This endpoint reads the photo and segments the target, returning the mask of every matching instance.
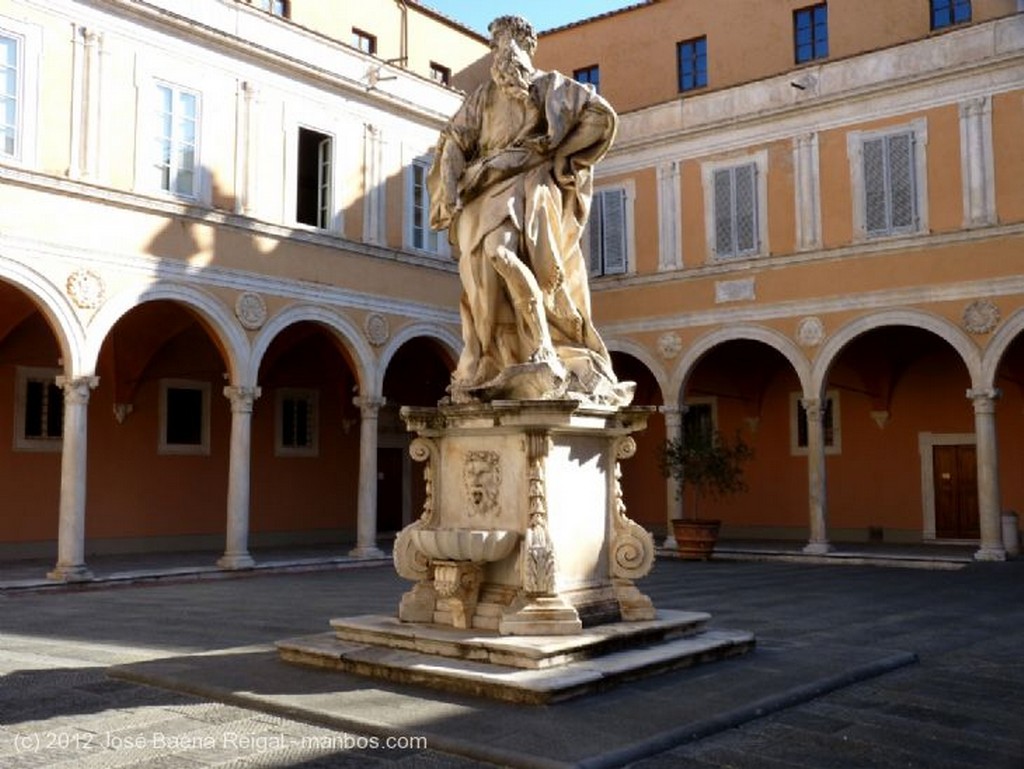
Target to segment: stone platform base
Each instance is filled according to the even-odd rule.
[[[743,654],[755,647],[754,635],[745,631],[704,631],[709,615],[695,612],[659,611],[655,620],[617,623],[586,629],[574,636],[500,636],[494,633],[430,625],[402,623],[391,617],[372,615],[331,621],[335,631],[277,642],[280,657],[286,661],[364,675],[397,683],[422,685],[445,691],[476,695],[498,700],[528,704],[546,704],[605,689],[620,682]]]

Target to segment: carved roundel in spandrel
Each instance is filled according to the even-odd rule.
[[[237,298],[235,306],[235,314],[242,326],[249,330],[259,330],[267,320],[267,307],[265,302],[259,294],[252,292],[244,292]]]
[[[105,293],[105,285],[101,277],[92,271],[84,269],[77,269],[68,276],[66,283],[66,291],[76,306],[82,309],[94,309],[102,303]]]
[[[998,308],[990,299],[979,299],[968,304],[963,313],[963,324],[966,330],[973,334],[986,334],[995,329],[1000,319],[1000,313]]]

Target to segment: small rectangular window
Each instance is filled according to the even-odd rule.
[[[313,389],[281,388],[276,392],[277,421],[275,455],[280,456],[316,456],[318,452],[318,393]]]
[[[972,13],[971,0],[931,0],[931,30],[936,30],[955,25],[970,22]]]
[[[277,16],[285,18],[289,17],[290,13],[290,3],[286,0],[249,0],[253,6]]]
[[[411,178],[408,215],[410,220],[409,245],[414,249],[436,254],[440,253],[443,241],[439,233],[430,227],[430,197],[427,185],[427,178],[430,162],[427,158],[420,158],[413,161],[411,168]]]
[[[828,34],[827,7],[825,3],[794,10],[794,32],[795,60],[797,64],[828,57]]]
[[[707,40],[706,36],[677,43],[678,87],[680,93],[708,86]]]
[[[19,69],[19,39],[0,33],[0,155],[15,156],[17,151],[18,129],[20,116],[19,87],[21,76]]]
[[[447,86],[451,84],[451,69],[435,62],[430,62],[430,73],[431,79],[438,83]]]
[[[159,450],[161,454],[209,454],[209,434],[210,388],[209,383],[180,380],[161,380],[160,421],[160,431]]]
[[[600,93],[600,73],[598,64],[575,70],[573,74],[574,80],[581,83],[593,85],[595,92]]]
[[[157,88],[157,125],[155,171],[157,188],[183,197],[195,197],[197,193],[197,156],[198,114],[199,100],[196,94],[171,85],[159,84]]]
[[[56,381],[61,372],[55,368],[17,367],[16,371],[15,402],[14,448],[21,451],[60,451],[62,446],[64,407],[64,390]]]
[[[627,273],[627,202],[625,188],[613,188],[596,191],[593,197],[589,221],[584,236],[584,242],[589,250],[590,275],[597,276]]]
[[[715,417],[715,404],[713,399],[703,400],[687,401],[682,423],[682,427],[685,445],[707,447],[713,442],[716,430]]]
[[[720,257],[732,257],[755,253],[759,250],[757,213],[758,209],[756,177],[756,164],[749,163],[739,166],[719,169],[714,172],[714,202],[715,256]]]
[[[822,403],[822,420],[824,447],[827,454],[838,454],[841,448],[839,412],[839,392],[834,390],[828,393]],[[808,449],[808,425],[807,412],[802,399],[798,393],[792,393],[791,398],[791,413],[793,421],[791,425],[791,454],[806,454]]]
[[[359,50],[371,55],[376,55],[377,51],[377,38],[373,35],[356,28],[352,28],[352,45]]]
[[[330,229],[333,209],[332,198],[332,137],[310,129],[300,127],[298,131],[298,149],[296,191],[296,222],[323,229]]]

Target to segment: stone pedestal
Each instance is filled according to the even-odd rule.
[[[655,557],[652,535],[627,517],[619,484],[619,462],[636,452],[632,433],[644,429],[650,409],[585,407],[574,401],[501,401],[483,405],[457,405],[401,410],[409,429],[417,434],[411,449],[414,459],[425,463],[427,498],[421,518],[398,534],[393,553],[398,574],[417,583],[399,605],[399,620],[493,630],[502,635],[570,635],[603,623],[654,619],[654,607],[632,582],[648,573]]]

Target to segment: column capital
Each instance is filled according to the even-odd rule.
[[[261,388],[257,386],[248,387],[244,386],[224,386],[223,393],[231,402],[232,411],[239,412],[251,412],[255,401],[261,394]]]
[[[986,388],[972,389],[968,388],[965,394],[968,399],[972,401],[976,413],[993,413],[995,409],[995,401],[1001,397],[1001,391],[997,388]]]
[[[377,418],[379,410],[385,405],[386,399],[382,397],[368,396],[358,396],[352,399],[353,404],[359,408],[362,419],[373,419]]]
[[[800,398],[800,402],[805,411],[808,422],[816,421],[820,422],[824,416],[823,400],[819,398]]]
[[[99,383],[99,376],[86,376],[74,377],[56,376],[55,381],[56,385],[62,388],[64,394],[65,402],[80,404],[88,404],[91,392],[91,390],[96,388]]]

